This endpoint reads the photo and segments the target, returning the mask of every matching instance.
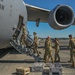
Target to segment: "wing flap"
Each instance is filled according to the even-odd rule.
[[[41,22],[48,22],[48,20],[49,12],[51,11],[37,7],[27,4],[26,5],[28,17],[28,21],[37,21],[39,18]]]

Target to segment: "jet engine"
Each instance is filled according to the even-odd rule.
[[[50,26],[54,29],[59,30],[64,29],[68,27],[73,24],[74,20],[74,14],[73,10],[70,6],[66,5],[61,4],[63,5],[58,5],[51,11],[50,12],[48,20]]]

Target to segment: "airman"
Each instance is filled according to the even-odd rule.
[[[48,62],[51,57],[52,63],[54,62],[52,55],[52,42],[49,36],[46,38],[45,45],[45,53],[44,55],[45,63],[47,63],[47,60]]]
[[[33,41],[34,39],[33,44],[33,50],[35,54],[36,52],[38,57],[39,55],[39,53],[37,49],[38,49],[38,37],[36,32],[33,32],[34,37]]]
[[[58,57],[58,59],[59,63],[60,61],[59,50],[59,42],[58,38],[55,38],[55,42],[54,40],[55,44],[55,48],[54,46],[55,50],[55,63]]]
[[[71,47],[70,52],[70,62],[72,62],[72,66],[74,67],[75,59],[75,40],[71,34],[69,36],[70,41],[69,39],[69,44],[68,48]]]

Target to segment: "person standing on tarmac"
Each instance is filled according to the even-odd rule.
[[[38,49],[38,37],[36,32],[33,32],[34,37],[33,41],[34,39],[33,44],[33,50],[35,54],[36,52],[38,57],[39,55],[39,53],[37,49]]]
[[[58,57],[58,62],[60,62],[59,50],[59,42],[58,38],[55,38],[54,44],[55,42],[55,48],[54,46],[55,50],[55,63],[57,60]]]
[[[72,62],[72,64],[73,68],[75,65],[74,66],[75,62],[75,40],[72,35],[69,35],[69,37],[70,41],[69,39],[69,44],[68,48],[71,47],[70,52],[70,61],[68,62]]]
[[[46,38],[44,47],[43,51],[45,48],[45,52],[43,60],[47,61],[46,60],[46,56],[45,58],[46,52],[46,46],[47,38]]]
[[[52,63],[54,62],[52,55],[52,42],[49,36],[46,38],[45,45],[45,53],[44,55],[45,63],[47,63],[47,60],[48,62],[51,57]]]

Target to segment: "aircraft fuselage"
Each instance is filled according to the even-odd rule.
[[[15,30],[13,29],[16,27],[20,24],[22,23],[23,20],[23,22],[26,26],[27,20],[27,13],[25,5],[23,4],[23,0],[17,0],[19,1],[15,0],[0,0],[0,50],[2,48],[6,48],[4,47],[8,46],[9,43],[11,38],[12,38],[12,34],[13,35]]]

